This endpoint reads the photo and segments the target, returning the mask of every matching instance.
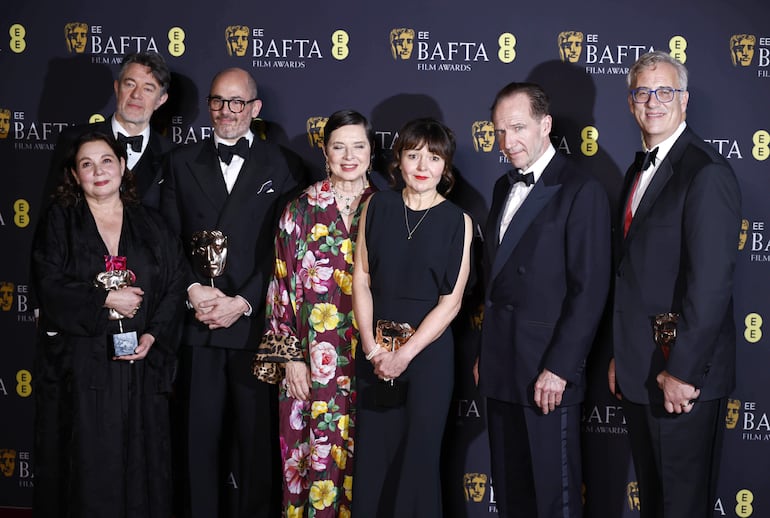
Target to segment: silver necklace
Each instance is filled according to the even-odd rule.
[[[356,199],[363,194],[368,186],[368,183],[362,177],[362,187],[361,191],[356,194],[349,196],[342,195],[336,192],[334,185],[330,180],[330,189],[335,199],[339,199],[344,205],[344,208],[340,206],[340,204],[337,205],[340,212],[346,216],[351,214],[354,210],[351,206],[355,199]]]
[[[404,215],[406,228],[408,234],[407,239],[411,240],[414,233],[426,217],[432,207],[438,193],[436,190],[430,205],[426,210],[413,228],[410,228],[409,223],[407,209],[406,198],[402,196],[404,207]]]

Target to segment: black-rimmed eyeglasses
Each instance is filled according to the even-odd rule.
[[[221,111],[226,104],[229,110],[234,113],[242,113],[246,105],[252,103],[259,99],[256,98],[246,101],[239,99],[226,99],[216,96],[207,96],[207,101],[208,107],[213,111]]]
[[[672,87],[660,87],[656,89],[652,89],[645,87],[640,87],[630,91],[632,98],[635,103],[645,103],[649,101],[650,97],[654,94],[659,103],[668,103],[673,100],[676,92],[683,92],[683,89],[676,89]]]

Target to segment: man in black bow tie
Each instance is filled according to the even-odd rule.
[[[305,183],[302,166],[276,145],[257,137],[250,129],[251,121],[257,117],[262,105],[254,78],[244,69],[233,68],[221,71],[214,77],[206,100],[213,127],[213,137],[171,152],[162,191],[162,214],[185,244],[188,257],[192,260],[191,237],[195,232],[219,230],[228,238],[228,262],[222,274],[213,278],[191,266],[188,293],[190,306],[181,346],[179,378],[181,403],[185,408],[187,466],[184,475],[188,485],[185,516],[206,518],[231,514],[243,517],[279,516],[280,487],[276,417],[277,391],[251,375],[251,361],[262,336],[267,285],[274,267],[272,248],[278,218],[285,205]],[[232,473],[238,493],[238,512],[227,513],[219,506],[225,502],[221,473]],[[234,428],[236,445],[228,441]],[[231,458],[238,458],[237,466],[230,466]]]
[[[52,157],[51,168],[44,189],[43,205],[48,206],[50,196],[60,181],[62,161],[67,150],[76,137],[86,131],[98,130],[112,135],[127,148],[127,166],[132,172],[142,204],[157,209],[160,201],[160,185],[164,155],[173,148],[172,142],[151,128],[150,123],[153,113],[167,101],[170,82],[170,72],[162,56],[155,52],[147,51],[126,56],[114,85],[116,100],[116,110],[109,119],[90,124],[74,126],[63,131],[58,140]]]
[[[501,517],[530,516],[541,518],[574,518],[582,516],[580,436],[581,403],[585,389],[585,362],[595,336],[609,288],[610,260],[610,212],[607,194],[598,182],[577,170],[550,143],[551,118],[548,97],[540,86],[529,83],[510,83],[497,94],[491,113],[498,145],[515,169],[497,180],[487,223],[484,255],[485,301],[480,350],[474,373],[481,394],[486,396],[492,472],[498,511]]]
[[[628,72],[628,105],[641,131],[643,145],[656,160],[641,162],[638,157],[626,174],[624,193],[625,205],[616,237],[613,342],[614,357],[607,372],[611,391],[621,398],[637,477],[643,518],[711,517],[727,398],[735,385],[735,332],[732,296],[733,279],[741,221],[741,197],[738,182],[728,162],[691,130],[685,121],[689,97],[686,66],[664,52],[652,52],[641,56]],[[656,342],[653,326],[656,315],[677,314],[675,342],[665,348]]]

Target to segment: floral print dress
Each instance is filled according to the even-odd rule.
[[[267,313],[269,324],[268,333],[296,337],[311,372],[311,399],[306,402],[288,397],[285,379],[279,386],[279,427],[283,480],[283,515],[289,518],[349,517],[352,497],[352,462],[354,450],[354,415],[355,397],[354,360],[358,337],[352,310],[352,281],[354,240],[357,235],[361,206],[353,213],[350,230],[345,227],[327,179],[308,187],[300,197],[287,206],[280,220],[276,243],[275,273],[268,290]],[[372,194],[368,187],[362,197],[362,202]]]

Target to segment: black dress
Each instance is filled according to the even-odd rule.
[[[441,336],[418,354],[397,381],[406,387],[405,402],[395,407],[382,407],[380,380],[375,375],[371,364],[361,353],[356,356],[357,394],[356,440],[352,515],[360,517],[442,517],[439,464],[441,444],[452,393],[454,369],[454,349],[451,331],[448,327]],[[379,319],[410,323],[415,329],[437,304],[440,296],[451,294],[456,283],[462,261],[465,224],[462,210],[448,201],[443,201],[428,212],[405,210],[413,236],[409,240],[401,192],[374,193],[367,209],[366,238],[373,306],[373,325]]]
[[[175,366],[178,331],[185,293],[185,264],[178,239],[168,232],[157,214],[141,206],[125,206],[118,254],[127,257],[127,267],[136,273],[135,285],[144,289],[143,301],[136,317],[124,320],[123,329],[152,334],[156,339],[146,358],[132,363],[112,360],[112,334],[120,331],[117,321],[110,321],[104,305],[106,290],[93,284],[97,273],[104,271],[107,252],[87,204],[82,201],[69,209],[54,204],[38,228],[33,246],[33,265],[40,301],[41,315],[33,378],[36,407],[34,460],[36,465],[34,504],[35,517],[169,517],[171,513],[171,473],[168,399]]]

